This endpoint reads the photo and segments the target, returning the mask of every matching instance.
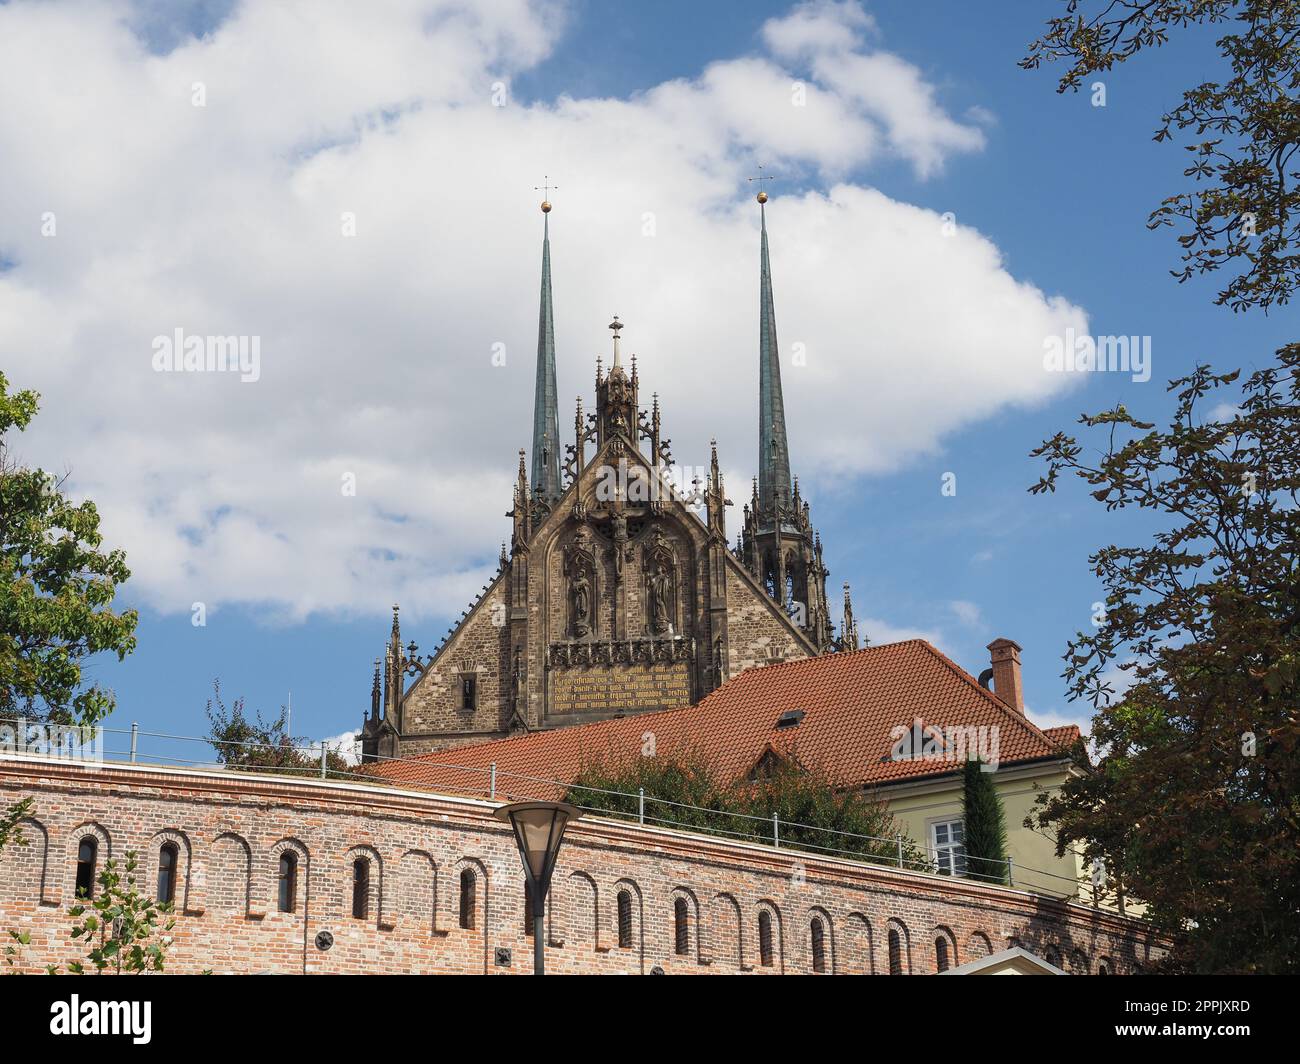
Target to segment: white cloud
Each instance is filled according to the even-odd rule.
[[[972,602],[964,600],[952,600],[948,604],[951,611],[960,622],[969,627],[978,627],[983,624],[983,620],[979,606]]]
[[[936,101],[934,90],[917,67],[889,51],[866,51],[862,40],[876,25],[857,3],[811,0],[796,7],[788,16],[765,23],[763,37],[776,56],[808,67],[815,80],[884,129],[891,149],[911,163],[923,177],[940,170],[946,156],[952,153],[979,150],[986,143],[980,127],[955,122]],[[988,122],[988,113],[978,109],[971,113],[978,121]]]
[[[747,484],[757,383],[757,223],[752,198],[736,196],[758,158],[807,176],[822,190],[774,197],[768,212],[793,459],[812,498],[935,451],[952,431],[1014,405],[1041,402],[1074,381],[1041,371],[1042,337],[1087,326],[1081,309],[1011,277],[989,239],[844,178],[892,151],[926,174],[980,140],[938,106],[933,88],[900,58],[863,45],[871,27],[856,5],[796,9],[799,22],[768,24],[768,54],[733,59],[627,99],[569,98],[493,107],[492,90],[549,55],[564,20],[528,0],[485,4],[410,2],[388,6],[243,3],[203,38],[156,56],[131,34],[124,4],[0,5],[0,214],[1,218],[0,357],[13,386],[41,390],[44,410],[19,445],[30,461],[71,470],[74,489],[98,501],[109,541],[127,548],[135,594],[164,611],[246,602],[288,621],[319,612],[381,612],[400,598],[409,617],[457,613],[494,571],[518,448],[529,442],[541,227],[535,202],[522,192],[545,170],[563,186],[551,216],[562,427],[578,391],[589,406],[595,355],[607,349],[610,313],[626,320],[625,350],[639,352],[645,391],[658,390],[679,461],[705,465],[709,435]],[[261,380],[245,385],[229,374],[158,374],[151,369],[152,339],[182,327],[187,333],[260,337]],[[808,64],[807,106],[792,106],[793,63]],[[355,213],[357,236],[342,237],[342,214]],[[191,106],[194,82],[204,83],[207,106]],[[57,236],[41,235],[43,213],[56,216]],[[345,474],[356,475],[356,497],[341,492]]]
[[[894,625],[882,619],[870,617],[861,617],[856,620],[861,634],[867,638],[871,646],[879,646],[914,639],[925,640],[945,653],[949,653],[941,634],[937,630]]]
[[[319,760],[322,743],[329,752],[337,754],[347,765],[357,765],[361,763],[361,746],[358,731],[350,731],[307,744],[303,749],[312,760]]]
[[[1055,709],[1040,712],[1026,705],[1026,717],[1041,729],[1046,729],[1076,724],[1084,737],[1088,737],[1094,712],[1089,704],[1084,704],[1073,704],[1071,708],[1063,711]]]
[[[774,53],[785,58],[796,58],[829,54],[841,54],[860,47],[864,35],[875,33],[876,22],[857,2],[837,2],[833,0],[813,0],[796,5],[787,16],[767,20],[762,29],[764,40]]]

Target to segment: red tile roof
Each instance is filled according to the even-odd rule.
[[[891,759],[898,728],[911,729],[917,719],[933,730],[975,726],[996,729],[1001,764],[1062,758],[1061,737],[1071,726],[1044,731],[1002,702],[927,641],[908,641],[750,669],[731,679],[696,705],[611,719],[552,731],[543,731],[372,766],[372,771],[398,784],[455,793],[486,794],[489,765],[496,764],[498,797],[554,797],[559,790],[546,781],[571,782],[585,765],[640,756],[649,734],[659,756],[690,756],[703,759],[726,778],[743,779],[768,748],[822,773],[838,786],[880,785],[956,771],[960,765],[921,759]],[[778,719],[788,710],[804,710],[804,717],[793,727],[777,728]]]
[[[1052,742],[1061,748],[1068,749],[1082,736],[1078,725],[1070,724],[1043,729],[1043,733]]]

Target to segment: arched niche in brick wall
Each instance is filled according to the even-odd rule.
[[[847,914],[842,922],[839,936],[837,961],[839,965],[837,971],[847,974],[869,975],[874,973],[873,937],[870,921],[862,912],[856,911]]]
[[[785,926],[782,912],[776,902],[768,898],[763,898],[757,903],[754,922],[755,934],[753,956],[762,970],[784,975],[786,950],[785,945]],[[762,944],[760,939],[762,923],[761,913],[767,913],[772,937],[772,964],[768,966],[762,964]]]
[[[437,862],[431,854],[421,849],[406,850],[398,861],[393,889],[394,903],[390,909],[395,926],[434,936],[446,935],[446,928],[440,928],[438,899],[439,889]]]
[[[740,904],[731,892],[717,892],[710,901],[708,911],[708,951],[712,963],[725,971],[745,971],[745,959],[742,912]]]
[[[177,864],[174,873],[174,912],[198,916],[202,910],[195,911],[191,909],[190,904],[193,858],[191,843],[187,833],[175,828],[166,828],[155,833],[150,839],[140,862],[144,874],[143,881],[151,896],[156,897],[162,848],[169,843],[175,847]]]
[[[615,905],[607,907],[612,913],[614,922],[611,941],[616,946],[619,942],[619,930],[617,922],[619,918],[617,899],[620,893],[625,892],[630,896],[631,940],[633,944],[625,949],[620,946],[619,950],[635,954],[635,968],[640,975],[645,973],[645,903],[643,894],[639,885],[634,879],[624,877],[615,881],[612,888]]]

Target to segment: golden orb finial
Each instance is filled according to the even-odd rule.
[[[543,213],[548,213],[552,210],[552,206],[550,202],[545,199],[541,204],[541,209]]]
[[[765,191],[760,191],[757,195],[756,199],[760,204],[764,204],[768,201],[768,197]]]

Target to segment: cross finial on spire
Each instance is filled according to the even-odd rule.
[[[552,188],[558,189],[558,186],[553,186],[549,185],[549,179],[548,175],[544,175],[544,186],[534,186],[534,190],[540,190],[544,191],[544,199],[541,205],[541,210],[545,213],[549,213],[551,209],[551,205],[549,201],[549,193]]]
[[[624,327],[617,315],[613,315],[613,320],[608,327],[613,333],[613,369],[621,368],[620,345],[620,330]]]
[[[759,174],[748,178],[749,182],[759,182],[759,191],[756,198],[760,204],[765,204],[769,197],[763,187],[763,182],[770,181],[775,179],[772,175],[768,175],[763,173],[764,168],[762,164],[758,165]]]

